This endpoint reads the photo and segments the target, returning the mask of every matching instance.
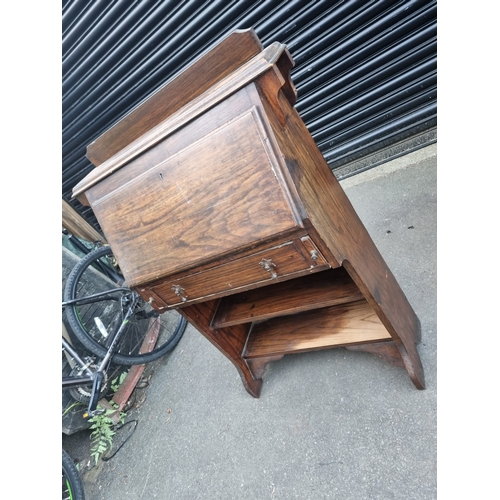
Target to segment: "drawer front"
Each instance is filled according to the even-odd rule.
[[[230,292],[245,287],[254,287],[258,284],[272,283],[300,275],[325,269],[330,266],[307,236],[263,251],[241,259],[226,263],[204,271],[187,275],[174,280],[169,280],[149,288],[139,288],[139,292],[148,300],[152,296],[154,305],[159,309],[169,306],[183,305],[202,300],[207,297],[213,298],[217,295],[226,295]]]

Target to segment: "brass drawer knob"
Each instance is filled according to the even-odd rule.
[[[188,298],[186,294],[185,296],[185,290],[179,285],[173,285],[172,288],[173,292],[178,296],[181,298],[182,302],[186,302]]]
[[[274,269],[275,267],[276,269],[276,264],[271,261],[273,260],[269,259],[262,259],[260,263],[260,265],[262,268],[270,273],[272,279],[277,279],[278,276]]]

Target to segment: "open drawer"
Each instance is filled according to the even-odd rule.
[[[189,272],[174,279],[158,283],[148,287],[138,287],[138,291],[144,299],[150,301],[157,310],[196,302],[229,294],[237,291],[256,287],[263,283],[277,282],[318,271],[327,269],[331,267],[308,236],[274,246],[246,257],[218,265],[200,272]]]

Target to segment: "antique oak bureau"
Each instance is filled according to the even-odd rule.
[[[420,322],[294,107],[296,92],[289,74],[294,63],[286,47],[276,42],[264,49],[253,30],[236,30],[89,145],[86,156],[97,167],[74,188],[73,195],[93,210],[129,284],[159,312],[175,307],[236,366],[247,392],[259,398],[265,365],[288,354],[335,347],[365,350],[406,369],[416,388],[424,389],[424,373],[416,346],[420,340]]]

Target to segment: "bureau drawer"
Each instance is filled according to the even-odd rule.
[[[158,310],[166,307],[187,304],[210,297],[226,295],[230,292],[245,288],[253,288],[261,283],[268,283],[280,281],[296,276],[326,269],[330,267],[326,260],[308,237],[303,237],[262,251],[246,257],[223,264],[217,266],[204,271],[191,273],[172,280],[167,279],[163,282],[150,287],[139,287],[138,291],[147,300],[153,299],[153,304]]]

